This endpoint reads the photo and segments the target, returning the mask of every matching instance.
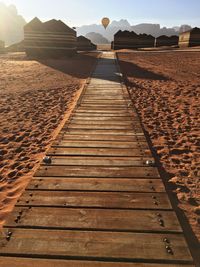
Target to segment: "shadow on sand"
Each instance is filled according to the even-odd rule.
[[[52,59],[37,59],[37,61],[44,65],[45,65],[54,69],[62,72],[71,76],[83,79],[88,78],[88,70],[87,66],[89,61],[94,61],[95,63],[95,56],[91,53],[80,53],[75,56],[70,58]],[[128,77],[145,79],[165,81],[169,80],[170,79],[160,74],[155,73],[146,69],[142,68],[137,65],[133,63],[124,61],[120,61],[121,69],[125,72]],[[102,79],[110,81],[116,81],[117,73],[113,73],[112,75],[104,76],[99,75],[95,76],[98,79]],[[110,59],[103,59],[104,64],[108,65],[112,63]]]
[[[120,62],[121,68],[124,73],[126,73],[126,76],[131,78],[135,78],[151,80],[165,81],[169,80],[169,78],[161,74],[156,73],[141,67],[133,63],[131,63],[127,61],[119,60]]]
[[[84,79],[88,78],[89,76],[91,65],[91,64],[95,64],[96,58],[97,53],[79,53],[76,55],[72,57],[60,58],[57,59],[53,58],[46,58],[34,59],[36,60],[40,63],[51,68],[61,72],[77,78]]]

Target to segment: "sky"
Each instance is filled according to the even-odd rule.
[[[127,19],[132,25],[143,23],[158,23],[162,26],[172,27],[173,26],[179,26],[183,24],[188,24],[194,27],[195,26],[200,27],[200,0],[0,0],[6,4],[13,4],[18,8],[18,13],[24,17],[27,22],[36,16],[43,21],[54,18],[62,20],[70,26],[74,27],[91,24],[99,24],[102,17],[106,16],[113,20]]]

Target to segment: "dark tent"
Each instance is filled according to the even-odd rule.
[[[123,31],[119,30],[114,36],[113,49],[117,50],[120,49],[133,49],[149,47],[153,47],[154,45],[155,39],[153,36],[145,34],[141,34],[139,35],[132,31],[133,32],[127,31]]]
[[[179,40],[178,36],[172,35],[174,36],[169,36],[171,37],[164,35],[162,35],[156,38],[156,45],[155,45],[156,47],[167,46],[177,46],[178,44],[178,38]]]
[[[179,47],[187,47],[200,46],[200,28],[195,27],[195,28],[192,29],[186,32],[181,33],[179,36]]]
[[[38,18],[34,18],[31,22],[24,26],[24,42],[25,50],[28,56],[38,56],[36,57],[45,56],[51,56],[56,57],[69,55],[73,55],[76,51],[76,32],[61,21],[55,19],[42,23]]]
[[[5,42],[0,40],[0,53],[4,53],[5,49]]]
[[[83,36],[79,36],[78,38],[77,36],[77,50],[81,51],[85,51],[96,50],[97,48],[97,46],[93,44],[90,40]]]

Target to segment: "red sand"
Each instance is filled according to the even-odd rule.
[[[176,187],[175,191],[180,204],[178,205],[185,213],[198,239],[200,240],[200,99],[200,52],[170,52],[168,53],[117,53],[121,61],[121,66],[127,80],[127,84],[132,97],[145,128],[149,135],[155,150],[165,170],[168,174],[170,181]]]
[[[43,156],[46,149],[52,139],[56,129],[69,109],[70,103],[73,103],[81,88],[89,74],[96,60],[98,53],[79,54],[73,58],[62,60],[44,60],[40,61],[28,60],[23,53],[17,53],[0,56],[0,155],[0,189],[1,193],[0,202],[0,226],[4,223],[6,215],[11,211],[18,197],[22,193],[39,161]]]

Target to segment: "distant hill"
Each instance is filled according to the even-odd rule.
[[[162,35],[171,36],[176,35],[178,36],[180,32],[186,31],[191,29],[191,26],[187,25],[183,25],[179,27],[178,26],[171,28],[163,27],[162,29],[159,24],[151,24],[145,23],[147,24],[142,24],[136,25],[131,27],[133,31],[134,31],[139,34],[144,33],[153,35],[154,37],[158,37]]]
[[[94,33],[98,33],[102,35],[104,37],[109,40],[109,42],[113,41],[114,35],[114,34],[120,30],[125,31],[123,30],[133,31],[137,33],[138,34],[144,34],[142,33],[153,35],[151,36],[157,37],[162,35],[173,36],[171,35],[176,35],[178,36],[180,32],[185,31],[191,29],[191,26],[187,25],[177,26],[170,28],[165,27],[161,28],[160,24],[143,23],[141,24],[131,26],[131,24],[126,20],[123,19],[119,21],[114,21],[110,24],[106,30],[105,30],[103,26],[95,24],[83,26],[77,28],[77,34],[80,35],[87,36],[85,35],[92,32]]]
[[[22,16],[18,15],[18,13],[16,7],[13,5],[6,6],[4,3],[0,3],[0,40],[6,41],[5,42],[6,45],[10,45],[21,41],[24,37],[23,36],[23,27],[26,23],[26,22]]]
[[[190,30],[193,28],[189,25],[182,25],[179,29],[179,33],[182,33]]]
[[[88,33],[84,36],[87,38],[90,40],[91,40],[92,43],[97,44],[108,44],[109,42],[106,38],[101,35],[101,34],[93,32],[89,32],[91,33]]]
[[[122,20],[118,21],[113,21],[105,31],[104,27],[101,25],[94,24],[90,25],[87,25],[79,27],[77,27],[77,35],[79,36],[81,35],[86,36],[86,34],[93,32],[101,34],[104,38],[105,37],[110,43],[113,39],[114,34],[120,30],[131,30],[131,26],[127,20]]]

